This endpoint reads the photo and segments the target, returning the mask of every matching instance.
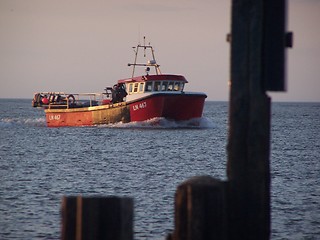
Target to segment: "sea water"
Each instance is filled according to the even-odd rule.
[[[226,151],[228,128],[228,102],[206,102],[203,116],[198,127],[188,124],[179,124],[162,119],[140,123],[118,124],[84,127],[46,128],[43,110],[31,108],[31,100],[13,99],[0,99],[0,239],[59,239],[61,230],[61,200],[63,196],[125,196],[134,198],[134,239],[163,239],[173,228],[174,193],[178,185],[192,176],[209,175],[222,180],[226,180],[226,167],[227,155]],[[271,171],[272,239],[319,239],[320,235],[320,136],[320,103],[273,103],[272,108]]]

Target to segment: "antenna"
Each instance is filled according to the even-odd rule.
[[[145,35],[144,37],[144,57],[146,57],[146,50],[145,39]]]
[[[138,30],[138,43],[140,46],[140,25],[139,23]]]
[[[128,66],[133,66],[132,73],[132,79],[134,76],[136,66],[138,66],[143,67],[141,66],[148,67],[145,69],[148,76],[150,69],[150,67],[154,67],[157,75],[161,74],[160,68],[160,65],[158,65],[155,59],[155,57],[154,50],[149,41],[149,45],[146,45],[146,38],[144,35],[143,40],[143,45],[140,44],[140,41],[137,47],[133,47],[134,53],[135,51],[135,56],[134,63],[128,63]],[[137,63],[139,49],[142,48],[143,48],[144,52],[144,57],[148,56],[147,55],[147,48],[149,52],[150,51],[151,51],[152,59],[147,61],[147,63]],[[149,53],[148,54],[149,56]]]

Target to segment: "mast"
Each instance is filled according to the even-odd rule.
[[[133,47],[135,54],[135,59],[133,65],[132,63],[128,63],[128,66],[133,66],[132,75],[132,79],[134,76],[136,66],[142,67],[146,67],[146,69],[145,69],[148,76],[150,69],[150,67],[154,67],[155,69],[156,74],[159,75],[161,74],[160,68],[160,64],[159,66],[156,61],[153,47],[150,44],[146,45],[145,40],[145,35],[144,38],[144,42],[142,46],[140,43],[136,46],[138,47]],[[147,56],[146,51],[151,51],[152,59],[147,61],[147,63],[137,63],[137,60],[140,47],[141,48],[143,48],[144,54],[144,59]]]

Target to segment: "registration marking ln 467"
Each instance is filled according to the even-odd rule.
[[[143,103],[136,104],[132,106],[132,107],[134,111],[145,108],[147,107],[147,103],[145,102],[141,102]]]
[[[60,120],[60,114],[51,114],[53,115],[49,115],[49,120]]]

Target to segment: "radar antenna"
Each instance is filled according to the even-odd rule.
[[[139,42],[137,46],[138,47],[133,47],[135,54],[135,59],[133,64],[129,63],[128,62],[128,66],[133,66],[132,74],[132,78],[134,77],[135,69],[136,65],[137,66],[147,67],[145,69],[147,75],[149,74],[150,68],[150,67],[154,67],[155,69],[156,74],[159,75],[161,74],[160,67],[161,66],[157,64],[155,57],[154,50],[150,43],[150,41],[148,45],[146,45],[145,40],[145,36],[144,36],[143,40],[143,44],[142,46]],[[147,55],[147,51],[150,50],[151,52],[152,59],[147,61],[147,63],[137,63],[138,55],[140,47],[141,48],[143,48],[144,54],[143,52],[144,59]]]

